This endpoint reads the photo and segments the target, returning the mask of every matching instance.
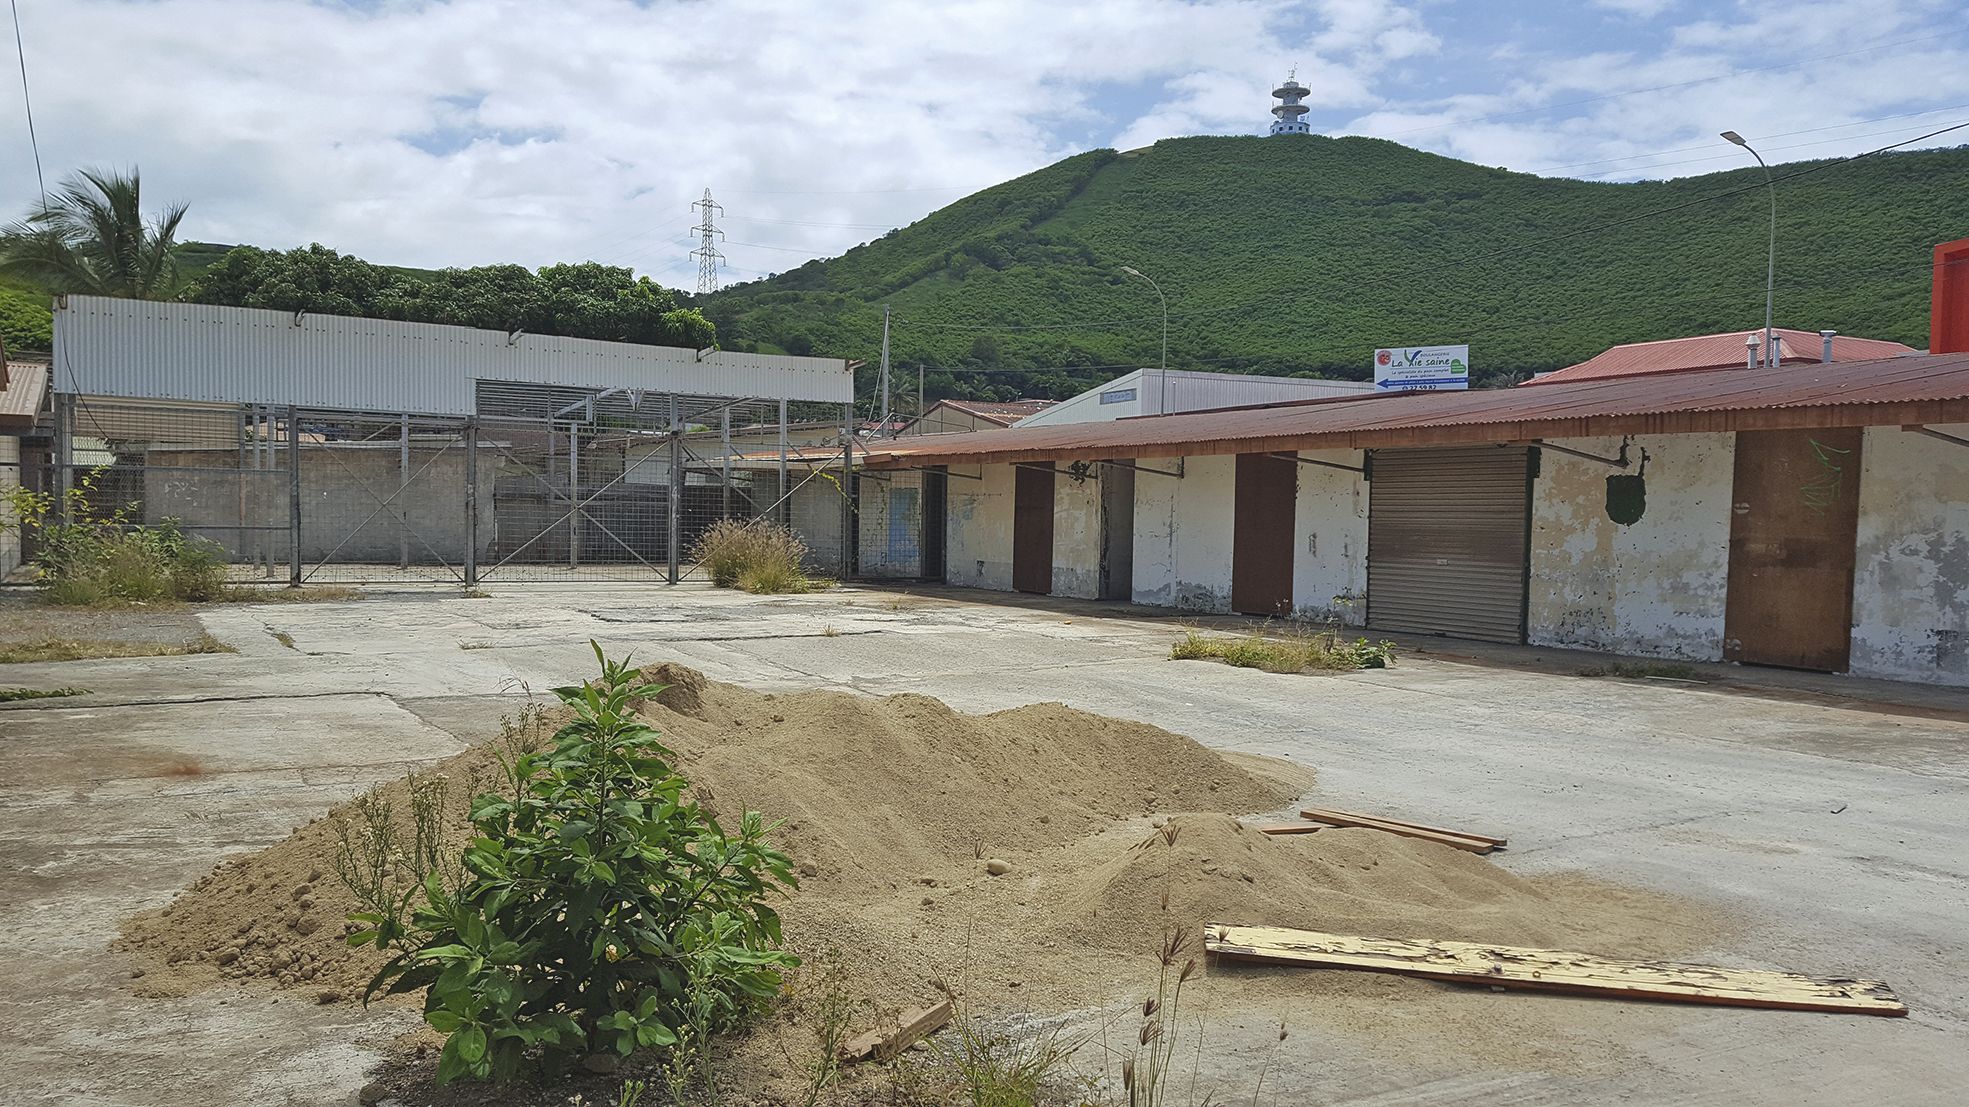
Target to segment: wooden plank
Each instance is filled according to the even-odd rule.
[[[1338,813],[1319,814],[1309,809],[1301,813],[1303,818],[1340,827],[1370,829],[1406,837],[1435,842],[1478,854],[1487,854],[1497,848],[1491,840],[1468,837],[1454,833],[1423,829],[1406,824],[1385,821],[1362,816],[1342,815]]]
[[[1903,1017],[1908,1011],[1885,982],[1843,978],[1813,978],[1791,973],[1596,957],[1590,954],[1437,940],[1425,941],[1382,939],[1279,928],[1213,924],[1205,928],[1205,949],[1222,957],[1318,967],[1386,972],[1454,982],[1624,998]]]
[[[839,1058],[845,1063],[868,1061],[883,1062],[892,1059],[918,1041],[946,1025],[954,1015],[954,1003],[947,997],[938,1003],[900,1015],[895,1024],[868,1031],[840,1046]]]
[[[1319,824],[1307,822],[1265,825],[1257,827],[1261,833],[1269,835],[1291,835],[1311,833],[1327,828]]]
[[[1366,815],[1334,809],[1308,808],[1301,811],[1302,817],[1338,825],[1347,825],[1334,819],[1367,819],[1377,823],[1408,827],[1412,829],[1453,836],[1488,843],[1501,849],[1508,844],[1508,840],[1503,838],[1427,825],[1380,815]]]

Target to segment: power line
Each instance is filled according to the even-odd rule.
[[[825,228],[868,229],[885,231],[894,229],[897,225],[892,223],[878,224],[842,223],[775,219],[760,217],[735,216],[730,218],[743,222],[751,222],[791,226]]]
[[[33,115],[18,7],[18,0],[10,0],[19,64],[26,119],[42,208],[47,206],[46,190]]]

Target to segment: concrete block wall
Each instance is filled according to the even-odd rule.
[[[1134,563],[1132,597],[1135,603],[1206,612],[1228,612],[1230,608],[1235,472],[1234,455],[1186,458],[1182,480],[1142,471],[1136,474]],[[1142,458],[1139,466],[1174,471],[1180,463],[1175,458]]]
[[[1082,481],[1063,473],[1055,475],[1055,511],[1052,562],[1052,594],[1063,597],[1099,599],[1102,525],[1101,490],[1102,467],[1093,466]],[[1068,463],[1060,463],[1057,468],[1066,469]]]
[[[1721,657],[1727,584],[1734,462],[1734,434],[1684,434],[1636,437],[1629,450],[1638,467],[1640,451],[1646,448],[1645,510],[1631,525],[1616,524],[1607,515],[1607,477],[1636,469],[1621,470],[1551,450],[1542,451],[1539,476],[1533,481],[1527,636],[1530,643],[1693,660],[1716,660]],[[1619,437],[1553,440],[1558,445],[1607,457],[1619,453]]]
[[[1303,464],[1298,467],[1294,528],[1293,598],[1295,614],[1310,618],[1358,622],[1365,613],[1367,526],[1371,485],[1356,473]],[[1300,456],[1359,468],[1363,453],[1353,450],[1303,451]],[[1353,603],[1341,602],[1340,597],[1351,598]]]
[[[1969,447],[1894,428],[1869,428],[1864,435],[1856,559],[1851,670],[1856,675],[1969,686]],[[1933,428],[1963,438],[1969,438],[1969,424]]]
[[[1014,495],[1014,471],[1011,465],[986,465],[974,467],[953,465],[948,483],[946,580],[953,585],[1003,590],[1011,590]],[[963,479],[981,474],[982,480]]]

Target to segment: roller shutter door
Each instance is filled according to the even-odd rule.
[[[1528,538],[1529,462],[1526,448],[1480,447],[1374,451],[1370,489],[1368,572],[1368,619],[1374,629],[1508,642],[1524,640]]]

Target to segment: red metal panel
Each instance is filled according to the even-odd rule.
[[[1932,289],[1930,351],[1934,353],[1951,353],[1969,351],[1969,238],[1938,245],[1934,252],[1934,276]]]

